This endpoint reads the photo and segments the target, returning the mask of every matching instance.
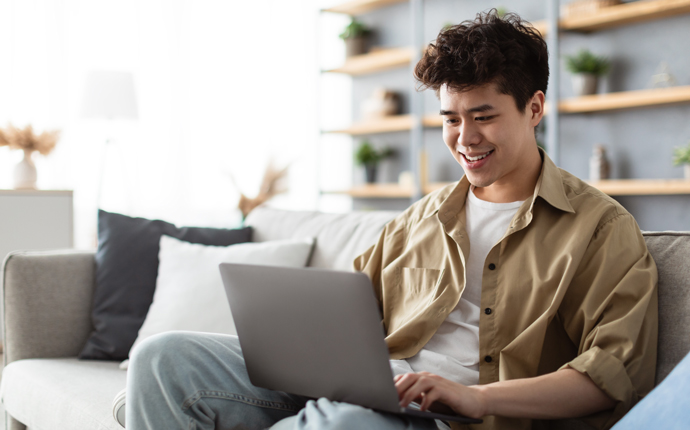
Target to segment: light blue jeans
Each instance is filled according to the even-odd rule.
[[[690,354],[688,354],[661,383],[629,411],[611,430],[645,430],[652,429],[677,430],[690,428]]]
[[[375,412],[366,408],[346,403],[332,402],[323,398],[314,401],[304,397],[256,387],[250,383],[237,336],[170,332],[151,337],[140,344],[132,353],[127,378],[126,430],[159,429],[173,430],[242,429],[367,429],[400,430],[404,429],[437,430],[435,421]]]

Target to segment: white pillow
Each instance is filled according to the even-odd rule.
[[[224,288],[218,266],[222,262],[295,267],[305,267],[314,243],[314,238],[236,244],[224,247],[194,244],[163,235],[160,240],[159,265],[154,297],[144,322],[133,345],[132,349],[152,335],[173,330],[180,330],[229,334],[237,334]]]

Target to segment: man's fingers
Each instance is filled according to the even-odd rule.
[[[440,392],[438,387],[432,387],[429,391],[425,392],[423,398],[422,402],[420,404],[420,410],[424,411],[428,410],[434,402],[438,400],[441,396]]]
[[[427,376],[417,375],[416,379],[412,385],[406,390],[404,395],[400,402],[401,406],[405,407],[411,402],[425,393],[434,385],[434,381]]]
[[[398,392],[399,398],[401,398],[403,393],[405,393],[410,386],[416,381],[418,375],[413,373],[406,373],[408,374],[399,375],[395,381],[395,385]]]

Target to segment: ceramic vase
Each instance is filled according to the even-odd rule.
[[[593,74],[585,73],[580,74],[573,74],[572,79],[573,89],[576,96],[580,96],[591,95],[596,94],[597,90],[598,80],[598,76]]]
[[[686,180],[690,180],[690,164],[684,164],[684,177]]]
[[[24,149],[24,158],[14,167],[14,189],[36,189],[37,177],[37,170],[32,159],[32,155],[33,151],[28,149]]]

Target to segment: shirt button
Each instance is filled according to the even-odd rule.
[[[494,263],[490,263],[488,267],[491,270],[495,270],[496,266]]]
[[[492,358],[491,356],[487,356],[484,358],[485,362],[490,363],[492,362]]]
[[[486,308],[484,312],[485,312],[486,315],[490,315],[492,312],[493,311],[489,308]]]

